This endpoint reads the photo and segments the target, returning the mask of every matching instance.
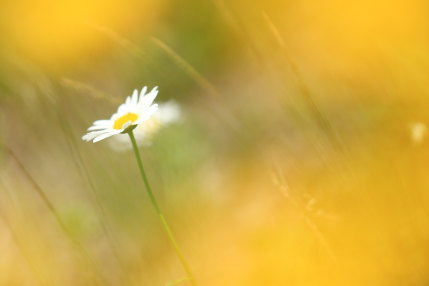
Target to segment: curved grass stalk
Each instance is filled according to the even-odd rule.
[[[71,156],[82,178],[87,181],[89,186],[91,199],[95,208],[96,208],[99,213],[98,217],[98,221],[110,247],[110,251],[111,251],[118,265],[122,271],[123,277],[131,284],[131,278],[126,275],[126,266],[120,254],[119,248],[118,246],[119,244],[115,238],[111,226],[107,222],[107,212],[103,206],[99,197],[97,193],[95,185],[92,179],[88,169],[80,152],[72,133],[69,123],[60,116],[59,119],[64,135],[67,141],[68,145],[70,149]]]
[[[267,26],[267,28],[281,50],[283,55],[284,59],[289,66],[296,81],[297,86],[309,110],[315,119],[317,123],[321,129],[327,136],[331,143],[335,147],[339,150],[344,151],[344,147],[331,123],[327,117],[322,111],[315,101],[311,93],[304,80],[300,70],[298,66],[289,54],[287,48],[286,43],[279,30],[266,12],[262,12],[262,16]]]
[[[4,224],[8,229],[12,239],[20,253],[29,267],[31,271],[33,278],[33,282],[40,286],[45,285],[53,285],[47,282],[47,278],[41,275],[37,269],[36,265],[28,253],[24,246],[24,244],[17,233],[16,229],[14,228],[12,224],[9,220],[2,208],[0,205],[0,222]]]
[[[169,225],[166,220],[159,206],[153,193],[151,188],[143,166],[139,150],[132,129],[127,131],[130,138],[141,176],[146,188],[147,193],[154,208],[169,239],[187,275],[190,282],[193,286],[197,285],[188,263],[185,258],[181,250],[178,245]]]
[[[86,261],[91,268],[93,273],[91,273],[93,277],[91,278],[96,285],[101,285],[105,284],[105,280],[100,273],[96,263],[91,255],[78,239],[77,240],[63,221],[51,201],[48,197],[45,192],[25,167],[21,161],[16,155],[8,146],[4,145],[3,148],[14,160],[23,174],[25,176],[47,208],[50,213],[54,218],[58,225],[61,230],[79,252]]]

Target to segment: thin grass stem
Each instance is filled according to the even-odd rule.
[[[128,131],[128,132],[133,148],[134,153],[136,158],[140,173],[146,188],[148,195],[153,206],[156,212],[160,219],[162,225],[179,259],[192,285],[195,286],[197,285],[188,263],[185,258],[181,250],[178,245],[169,225],[166,220],[159,206],[153,193],[144,169],[139,150],[133,133],[132,129]]]
[[[71,156],[74,162],[81,177],[88,182],[92,202],[94,206],[99,212],[98,221],[110,247],[110,249],[118,265],[122,271],[122,276],[131,284],[131,279],[126,273],[126,266],[120,254],[117,240],[115,239],[114,232],[111,227],[107,222],[108,218],[107,212],[102,203],[96,190],[95,184],[91,177],[90,173],[80,152],[77,144],[72,132],[71,128],[69,124],[66,120],[61,117],[59,117],[60,124],[63,132],[68,144],[70,150]]]
[[[93,258],[88,251],[82,244],[78,239],[76,239],[61,218],[59,214],[41,186],[37,182],[32,176],[21,161],[11,149],[7,146],[2,146],[7,153],[13,158],[21,171],[33,187],[36,192],[46,206],[49,211],[66,237],[70,240],[75,248],[80,251],[82,256],[91,267],[93,272],[91,277],[96,285],[103,285],[105,281],[104,277],[101,276],[96,263]]]
[[[344,147],[342,143],[339,139],[334,128],[329,120],[321,110],[315,101],[310,91],[305,82],[300,70],[298,66],[289,54],[287,48],[286,43],[279,30],[266,12],[262,12],[262,17],[263,17],[269,31],[282,51],[282,55],[289,66],[296,81],[297,86],[306,104],[317,123],[321,129],[329,139],[332,145],[338,150],[344,151]]]
[[[29,254],[25,248],[23,242],[15,229],[12,224],[7,217],[1,206],[0,207],[0,221],[7,227],[14,242],[18,250],[26,262],[30,269],[33,277],[33,282],[38,285],[42,286],[43,285],[51,285],[53,284],[48,282],[46,277],[42,276],[39,272],[33,260],[31,259]]]

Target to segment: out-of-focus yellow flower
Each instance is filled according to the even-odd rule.
[[[142,36],[149,32],[156,21],[163,6],[159,1],[152,0],[142,1],[121,1],[117,0],[103,1],[64,0],[60,1],[48,0],[18,0],[14,1],[0,1],[0,34],[3,40],[2,48],[16,56],[46,69],[56,71],[81,66],[97,58],[101,58],[117,46],[117,44],[95,27],[101,26],[126,37]],[[145,11],[145,16],[141,18],[141,11]]]
[[[418,144],[422,143],[427,132],[427,127],[424,123],[420,122],[414,122],[409,125],[410,131],[411,139],[413,143]]]
[[[153,103],[154,100],[158,93],[157,87],[153,88],[150,92],[146,94],[147,88],[146,86],[142,88],[140,95],[138,89],[135,89],[132,95],[127,97],[125,103],[120,105],[117,112],[113,114],[111,118],[107,120],[98,120],[94,122],[92,126],[88,128],[89,132],[82,137],[83,140],[97,142],[117,134],[124,132],[129,126],[137,126],[142,123],[149,120],[154,113],[158,110],[158,105]]]

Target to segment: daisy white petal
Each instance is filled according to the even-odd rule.
[[[111,131],[102,135],[101,135],[97,137],[93,140],[93,143],[95,143],[102,140],[117,134],[121,133],[124,130],[114,130],[116,131]]]
[[[147,90],[147,86],[144,86],[141,90],[139,95],[139,99],[138,103],[140,103],[142,99],[143,99],[145,95]]]
[[[125,104],[121,104],[118,109],[117,113],[125,113],[129,111],[130,107],[129,105]]]
[[[136,106],[138,102],[138,100],[139,94],[137,90],[135,90],[132,95],[131,98],[131,104],[132,106]]]
[[[98,136],[109,132],[109,130],[103,130],[101,131],[96,131],[90,132],[86,134],[82,137],[82,140],[86,141],[90,141],[94,139],[94,138]]]
[[[109,126],[98,126],[94,125],[90,127],[86,130],[89,131],[99,131],[104,130],[109,128]]]
[[[153,104],[150,108],[146,110],[146,111],[139,114],[139,118],[136,122],[136,124],[139,124],[147,120],[158,110],[158,106],[157,104]]]
[[[151,103],[152,104],[158,93],[157,87],[156,87],[152,89],[151,92],[144,96],[140,101],[138,106],[138,110],[142,112],[146,109],[150,107]]]
[[[131,96],[128,96],[126,99],[125,103],[126,105],[130,105],[131,103]],[[132,93],[134,93],[138,90],[134,90],[134,92]]]
[[[112,114],[111,118],[110,119],[111,123],[113,122],[122,115],[127,113],[128,111],[129,113],[129,109],[126,107],[123,108],[122,107],[120,111],[118,108],[118,111]]]
[[[98,120],[94,122],[93,125],[106,125],[110,124],[110,120]]]

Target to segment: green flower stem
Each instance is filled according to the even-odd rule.
[[[131,140],[133,148],[142,179],[145,185],[148,194],[152,204],[156,211],[161,221],[163,227],[168,236],[177,255],[192,285],[196,286],[196,283],[189,266],[181,250],[178,245],[170,228],[160,208],[152,191],[148,180],[145,172],[143,166],[138,147],[132,129],[127,132]]]

